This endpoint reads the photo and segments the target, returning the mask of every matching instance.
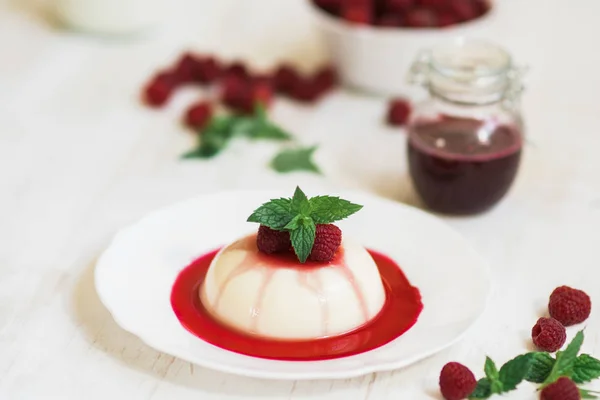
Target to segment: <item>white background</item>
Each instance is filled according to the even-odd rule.
[[[529,142],[517,182],[508,197],[492,211],[479,217],[445,219],[465,236],[492,265],[496,293],[483,319],[461,344],[407,369],[349,380],[309,382],[272,382],[236,377],[199,368],[150,349],[116,326],[95,295],[92,277],[94,261],[115,231],[153,209],[201,193],[233,188],[279,188],[289,192],[297,183],[313,191],[341,187],[357,188],[413,204],[415,198],[406,175],[404,133],[381,124],[385,101],[339,91],[312,108],[280,100],[274,110],[274,117],[306,143],[321,143],[318,158],[327,176],[323,178],[301,174],[280,177],[264,166],[276,147],[238,142],[219,158],[209,162],[180,162],[177,157],[193,143],[191,135],[177,124],[181,114],[200,92],[192,89],[179,93],[166,111],[156,112],[139,106],[139,87],[157,67],[170,63],[186,46],[227,56],[247,57],[259,68],[286,57],[309,67],[324,59],[302,0],[205,0],[172,2],[171,25],[145,39],[124,41],[77,35],[58,30],[47,18],[42,2],[0,0],[0,399],[166,399],[437,399],[436,380],[442,365],[451,360],[462,361],[481,375],[486,353],[500,363],[530,348],[529,332],[537,317],[544,312],[548,294],[557,284],[570,284],[587,290],[595,302],[600,301],[598,247],[600,243],[600,55],[596,43],[600,35],[600,3],[596,0],[500,0],[506,17],[490,28],[521,62],[532,66],[524,102]],[[584,351],[600,356],[600,320],[595,309],[587,325]],[[510,399],[534,399],[534,389],[525,384]]]

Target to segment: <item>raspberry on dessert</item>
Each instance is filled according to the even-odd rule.
[[[440,374],[439,382],[441,393],[445,400],[460,400],[465,399],[475,390],[477,383],[475,376],[466,366],[456,362],[450,362],[444,366]]]
[[[342,241],[342,232],[338,227],[332,224],[320,224],[316,226],[316,234],[313,247],[309,257],[311,261],[322,262],[330,261],[334,258],[335,254],[340,246]]]
[[[434,11],[424,8],[415,8],[408,12],[406,16],[406,22],[409,27],[420,28],[426,28],[435,27],[437,24],[437,17]]]
[[[207,124],[212,116],[213,109],[210,103],[200,102],[193,105],[187,110],[185,118],[185,123],[188,127],[199,130],[203,129]]]
[[[581,396],[578,388],[576,384],[570,379],[566,377],[561,377],[555,382],[549,385],[542,390],[540,394],[540,400],[580,400]]]
[[[532,329],[532,339],[534,344],[539,350],[549,352],[556,352],[563,346],[566,340],[566,329],[560,322],[552,318],[539,318],[537,322]]]
[[[408,120],[411,112],[411,105],[409,101],[405,99],[400,98],[396,98],[391,100],[388,106],[387,118],[387,122],[391,125],[396,126],[400,126],[405,125]]]
[[[154,77],[146,86],[143,94],[145,103],[153,107],[161,107],[167,103],[178,83],[176,76],[172,73],[168,72],[161,72]]]
[[[571,326],[585,321],[589,316],[591,312],[591,298],[583,291],[566,286],[562,286],[555,289],[550,296],[548,309],[551,317],[559,321],[565,326]]]
[[[234,111],[242,113],[252,113],[254,108],[253,87],[251,82],[237,76],[230,76],[223,81],[221,89],[221,99],[222,103]]]
[[[204,56],[198,60],[195,72],[195,77],[196,81],[204,84],[208,84],[214,82],[220,77],[222,72],[222,68],[218,60],[213,57],[208,56]]]
[[[289,232],[285,231],[277,231],[263,225],[260,225],[257,236],[257,246],[260,251],[267,254],[273,254],[287,251],[291,246],[291,244]]]
[[[295,68],[290,65],[284,64],[278,67],[274,75],[274,82],[276,90],[281,93],[289,93],[292,89],[297,83],[300,79],[300,75]]]

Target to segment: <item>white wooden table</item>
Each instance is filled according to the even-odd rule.
[[[177,157],[192,144],[191,136],[176,123],[188,103],[199,95],[194,89],[180,94],[165,112],[152,112],[137,102],[140,86],[158,66],[168,63],[187,46],[228,56],[247,56],[259,67],[287,57],[312,66],[324,57],[300,0],[254,0],[184,1],[174,11],[172,26],[146,39],[123,42],[76,35],[55,29],[44,17],[44,2],[0,0],[0,400],[42,399],[84,400],[109,399],[179,400],[194,399],[438,399],[436,379],[443,364],[453,359],[464,363],[481,375],[486,353],[501,363],[529,347],[529,332],[555,285],[570,284],[588,291],[597,305],[600,300],[600,156],[600,53],[595,49],[600,33],[598,0],[500,0],[511,12],[511,19],[491,28],[518,58],[532,67],[524,103],[530,143],[516,185],[508,197],[493,211],[475,218],[447,218],[447,222],[464,234],[491,263],[496,292],[485,316],[460,344],[407,369],[342,381],[274,382],[242,378],[204,369],[154,351],[116,325],[95,295],[92,277],[94,261],[115,231],[153,209],[196,194],[231,188],[279,188],[289,191],[296,184],[325,191],[333,187],[359,188],[412,204],[414,196],[406,174],[403,133],[382,126],[383,101],[342,92],[333,94],[313,109],[280,100],[273,116],[307,143],[320,143],[319,159],[327,173],[324,178],[301,174],[281,177],[264,166],[275,147],[237,143],[213,162],[180,162]],[[589,320],[584,350],[600,357],[600,310]],[[533,388],[524,384],[510,399],[534,399]],[[365,149],[379,153],[375,159]]]

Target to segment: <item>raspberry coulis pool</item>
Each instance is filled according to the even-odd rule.
[[[199,291],[210,265],[218,249],[202,256],[193,262],[180,273],[173,286],[171,296],[172,307],[181,324],[193,335],[219,348],[249,356],[284,361],[312,361],[339,358],[358,354],[375,349],[392,341],[410,329],[416,322],[423,308],[419,290],[412,286],[400,268],[392,259],[378,252],[369,250],[380,272],[386,293],[386,302],[377,316],[366,324],[345,334],[309,340],[274,340],[233,330],[214,319],[202,303],[199,296]],[[306,266],[296,268],[310,268],[310,264]],[[268,257],[287,257],[285,256],[264,256]]]

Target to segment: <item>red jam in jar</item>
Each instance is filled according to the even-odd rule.
[[[502,49],[487,42],[463,40],[435,48],[421,56],[413,66],[412,78],[428,87],[430,97],[416,107],[408,127],[408,158],[410,175],[415,189],[425,206],[432,211],[446,214],[465,215],[477,214],[489,209],[499,202],[508,192],[518,172],[522,153],[523,131],[521,116],[517,109],[517,99],[521,91],[519,72],[512,64],[510,56]]]

